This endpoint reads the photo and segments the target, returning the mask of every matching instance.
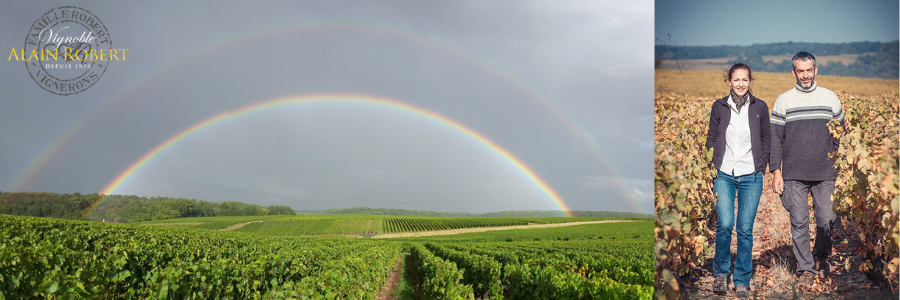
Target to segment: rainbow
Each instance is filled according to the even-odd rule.
[[[268,109],[282,105],[296,103],[347,103],[374,106],[393,109],[419,116],[446,126],[464,134],[485,146],[511,164],[523,174],[540,190],[549,197],[553,204],[570,217],[574,216],[568,206],[550,185],[543,180],[529,167],[510,152],[478,132],[452,119],[432,111],[394,100],[366,95],[352,94],[322,94],[318,95],[289,96],[253,104],[234,110],[218,114],[195,124],[170,137],[146,153],[124,170],[103,188],[100,194],[105,195],[111,195],[120,186],[140,169],[171,146],[191,135],[220,122],[234,119],[240,116]],[[89,215],[104,200],[100,200],[87,210]]]
[[[361,32],[379,35],[407,42],[448,55],[461,62],[478,67],[502,79],[533,99],[562,123],[569,132],[582,144],[587,148],[606,173],[611,175],[618,184],[614,185],[620,195],[627,199],[632,211],[642,211],[620,172],[613,166],[597,142],[588,131],[580,127],[577,121],[559,105],[529,86],[520,79],[492,63],[479,58],[449,43],[410,30],[387,27],[374,24],[345,23],[297,23],[279,24],[227,37],[210,42],[189,52],[183,56],[146,73],[138,79],[120,89],[105,99],[90,112],[84,115],[41,150],[36,155],[10,184],[7,189],[13,191],[26,189],[40,172],[46,169],[54,158],[83,131],[102,116],[110,113],[115,104],[128,95],[182,69],[194,64],[207,56],[226,49],[250,43],[259,40],[289,34],[305,34],[339,32]]]

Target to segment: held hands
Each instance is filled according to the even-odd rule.
[[[780,195],[783,193],[784,189],[784,183],[781,171],[780,169],[774,171],[773,188],[773,192],[774,192]]]

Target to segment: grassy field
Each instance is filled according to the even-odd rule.
[[[685,70],[657,69],[655,73],[655,93],[660,94],[674,93],[684,95],[701,97],[716,96],[724,96],[730,91],[723,77],[724,71],[696,70]],[[817,76],[816,80],[818,85],[836,92],[841,91],[858,96],[866,97],[893,93],[900,89],[900,81],[895,80],[832,76]],[[753,72],[754,80],[751,86],[754,95],[768,103],[770,111],[778,95],[794,87],[796,81],[791,74],[760,72]]]

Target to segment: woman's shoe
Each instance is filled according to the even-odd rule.
[[[714,282],[713,291],[714,293],[719,295],[723,295],[727,294],[727,277],[715,277]]]
[[[739,298],[750,298],[751,296],[748,287],[742,286],[737,286],[735,290],[735,296]]]

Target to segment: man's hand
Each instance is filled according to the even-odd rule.
[[[781,171],[780,169],[774,171],[773,188],[773,192],[774,192],[780,195],[783,193],[784,189],[784,183]]]

